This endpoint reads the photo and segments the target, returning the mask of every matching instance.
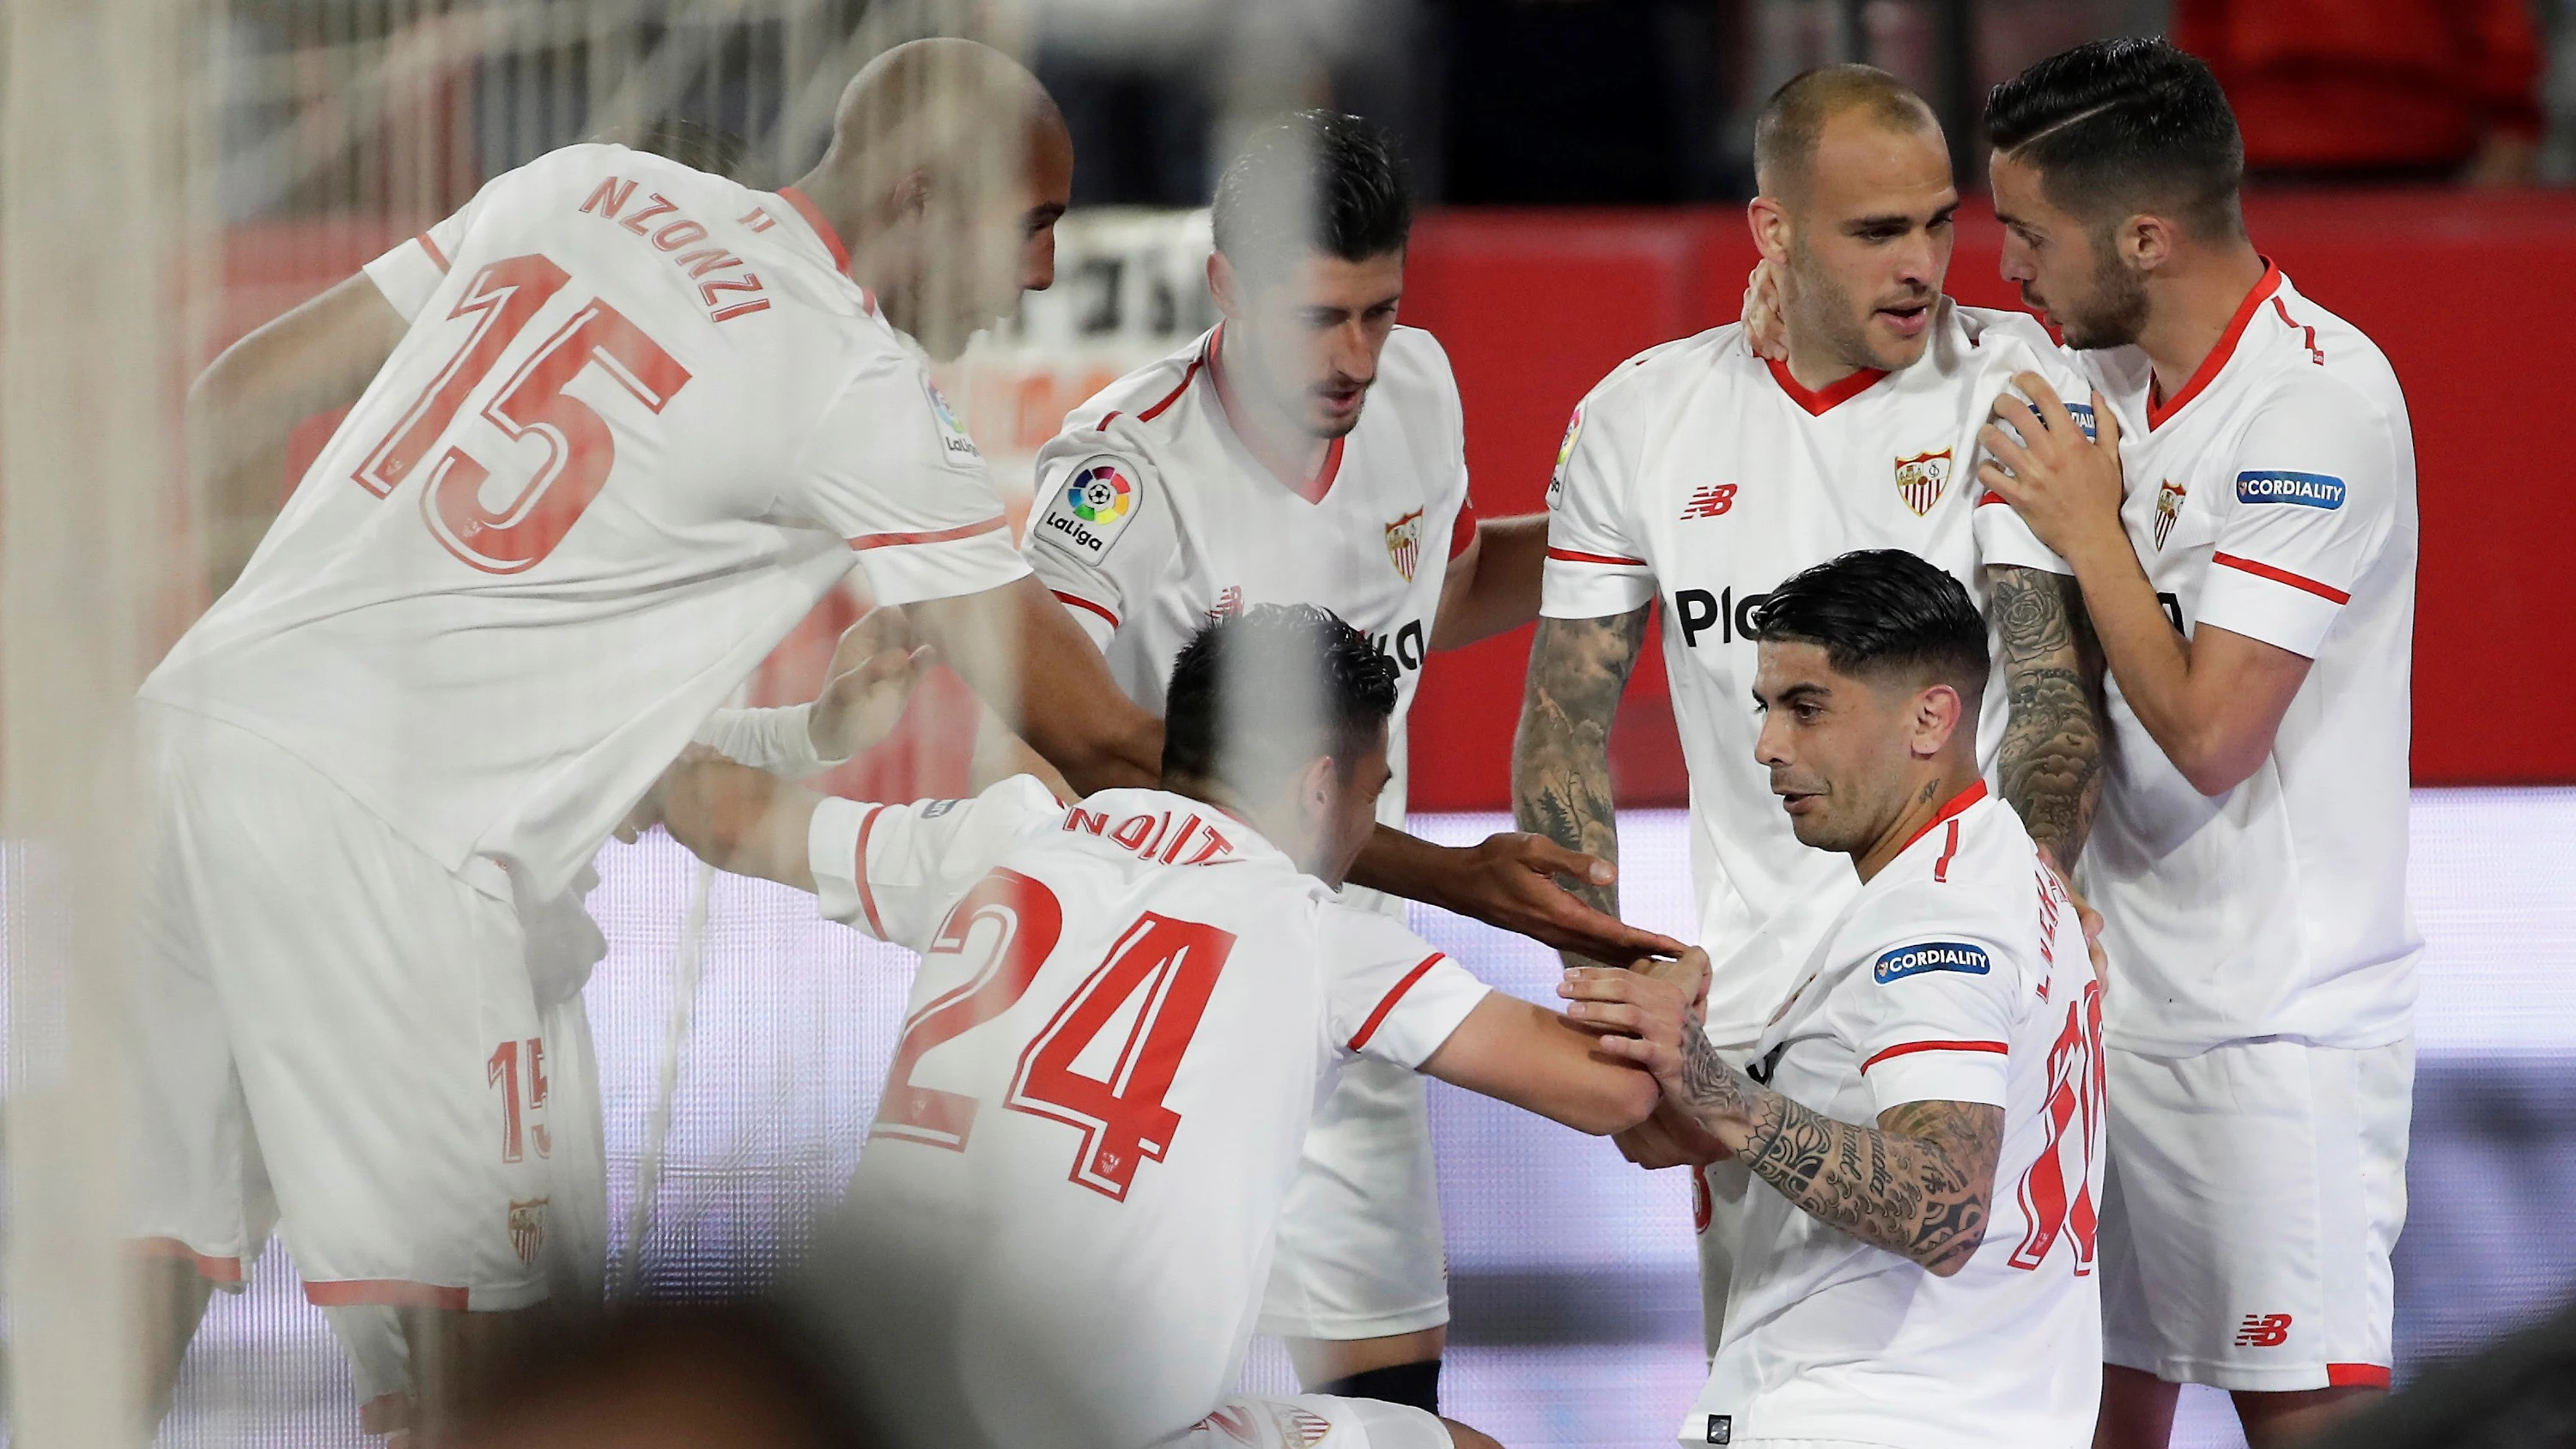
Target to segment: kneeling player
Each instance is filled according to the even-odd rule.
[[[725,761],[684,762],[666,782],[665,817],[674,834],[716,865],[817,891],[825,914],[924,953],[904,1036],[848,1205],[826,1233],[808,1296],[894,1443],[943,1446],[1052,1444],[1124,1449],[1163,1443],[1430,1446],[1492,1442],[1411,1406],[1314,1396],[1274,1402],[1229,1399],[1253,1331],[1281,1210],[1317,1100],[1342,1064],[1368,1058],[1419,1070],[1598,1134],[1634,1126],[1658,1100],[1653,1077],[1603,1052],[1593,1032],[1485,986],[1392,918],[1340,904],[1333,889],[1373,830],[1396,688],[1392,665],[1358,632],[1316,607],[1264,605],[1207,627],[1182,652],[1169,682],[1162,790],[1105,790],[1068,807],[1023,775],[969,800],[886,807],[820,798]],[[1568,995],[1616,989],[1673,1058],[1696,953],[1666,973],[1575,972]]]
[[[1974,755],[1976,713],[1988,672],[1985,625],[1958,581],[1909,552],[1851,553],[1790,578],[1753,615],[1760,659],[1753,691],[1764,715],[1757,751],[1802,843],[1848,855],[1863,883],[1811,956],[1789,1005],[1764,1033],[1751,1074],[1730,1068],[1694,1029],[1685,1052],[1663,1057],[1660,1030],[1601,1044],[1653,1066],[1669,1099],[1768,1185],[1753,1192],[1723,1338],[1701,1401],[1679,1435],[1686,1444],[1821,1441],[1917,1446],[2078,1446],[2090,1440],[2098,1392],[2099,1304],[2093,1265],[2101,1104],[2100,996],[2074,910],[2014,813],[1986,793]],[[1584,1002],[1573,1013],[1604,1027],[1642,1030],[1643,1013]]]

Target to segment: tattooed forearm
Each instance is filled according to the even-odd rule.
[[[2008,712],[2000,762],[2004,797],[2021,816],[2034,841],[2048,849],[2061,867],[2071,869],[2082,850],[2102,788],[2102,661],[2075,580],[2032,568],[2006,567],[1995,569],[1990,607],[2002,648]]]
[[[1679,1092],[1701,1121],[1737,1149],[1751,1170],[1803,1210],[1863,1241],[1906,1257],[1945,1277],[1964,1264],[1983,1240],[2002,1132],[2003,1110],[1987,1104],[1933,1101],[1905,1104],[1883,1113],[1875,1129],[1829,1118],[1758,1085],[1723,1061],[1703,1038],[1691,1033],[1685,1040]]]
[[[1650,603],[1628,614],[1583,620],[1540,618],[1533,643],[1513,758],[1514,813],[1519,827],[1615,864],[1617,847],[1607,744],[1622,692],[1641,650]],[[1563,883],[1579,898],[1607,914],[1618,913],[1616,888],[1569,880]],[[1569,965],[1595,964],[1569,954]]]

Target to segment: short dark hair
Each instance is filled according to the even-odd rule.
[[[1238,266],[1273,273],[1314,249],[1354,263],[1406,248],[1413,203],[1405,165],[1390,135],[1379,125],[1355,115],[1306,109],[1261,126],[1222,175],[1215,192],[1212,217],[1215,248]]]
[[[1345,775],[1376,740],[1398,702],[1396,666],[1363,635],[1329,610],[1310,604],[1261,604],[1200,628],[1176,659],[1167,689],[1162,769],[1167,786],[1220,785],[1258,794],[1319,757],[1330,756]]]
[[[2037,169],[2050,202],[2098,226],[2144,212],[2169,216],[2198,236],[2229,239],[2244,233],[2239,198],[2244,169],[2242,138],[2223,90],[2207,64],[2161,39],[2126,37],[2092,41],[2041,61],[1992,89],[1983,121],[1994,149]]]
[[[1990,669],[1986,624],[1959,580],[1910,551],[1880,549],[1850,552],[1800,572],[1773,590],[1750,614],[1748,636],[1763,642],[1803,642],[1823,647],[1834,670],[1861,678],[1908,672],[1954,686],[1971,718],[1982,700]]]
[[[1849,63],[1815,68],[1795,76],[1772,94],[1755,123],[1754,152],[1757,185],[1769,196],[1792,197],[1802,194],[1811,176],[1818,144],[1828,121],[1847,111],[1860,111],[1884,128],[1903,132],[1939,131],[1939,121],[1927,103],[1893,74],[1869,65]]]

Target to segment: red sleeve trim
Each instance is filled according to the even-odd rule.
[[[868,845],[874,826],[887,807],[879,804],[864,818],[858,834],[854,855],[854,878],[857,890],[871,933],[881,940],[887,939],[868,877]]]
[[[2225,553],[2221,552],[2213,554],[2212,562],[2308,592],[2338,605],[2347,604],[2351,597],[2349,593],[2318,581],[2277,567]]]
[[[1880,1061],[1917,1053],[1939,1051],[1974,1052],[2009,1055],[2008,1043],[2000,1041],[1934,1040],[1902,1044],[1883,1050],[1864,1061],[1860,1068],[1865,1073]]]
[[[305,1292],[309,1301],[318,1306],[352,1306],[365,1305],[433,1308],[464,1312],[469,1306],[469,1289],[462,1287],[452,1287],[405,1280],[337,1280],[306,1283]]]
[[[1116,419],[1121,415],[1119,411],[1113,410],[1105,415],[1096,426],[1096,430],[1105,433]]]
[[[1463,554],[1476,538],[1477,522],[1471,500],[1462,500],[1461,506],[1453,522],[1448,556],[1454,560]]]
[[[1106,620],[1114,631],[1121,623],[1118,615],[1106,608],[1089,600],[1061,590],[1050,590],[1054,597],[1069,606],[1083,609]]]
[[[1006,528],[1007,520],[1000,515],[981,522],[933,532],[872,534],[849,538],[848,544],[855,552],[885,547],[923,545],[952,541]]]
[[[2361,1363],[2330,1363],[2326,1366],[2330,1387],[2363,1386],[2385,1388],[2390,1386],[2392,1377],[2390,1367]]]
[[[201,1277],[213,1283],[239,1283],[243,1281],[243,1266],[240,1257],[218,1257],[200,1253],[178,1238],[153,1237],[136,1240],[134,1250],[143,1256],[157,1258],[178,1258],[190,1260]]]
[[[1990,490],[1983,493],[1978,502],[1977,507],[1998,504],[2004,504],[2008,502],[1998,493]]]
[[[1435,951],[1415,966],[1385,995],[1349,1042],[1348,1049],[1355,1052],[1364,1048],[1399,1001],[1432,966],[1445,958],[1445,953]]]
[[[450,262],[426,230],[417,234],[415,239],[439,269],[443,272],[450,270]]]
[[[1546,550],[1546,557],[1552,560],[1618,566],[1646,566],[1646,560],[1622,556],[1603,555],[1551,547]]]

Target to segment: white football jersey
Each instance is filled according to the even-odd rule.
[[[492,181],[462,210],[368,265],[368,275],[412,326],[306,475],[236,586],[209,609],[144,685],[145,696],[235,723],[293,752],[444,865],[506,895],[505,865],[539,898],[559,893],[692,731],[856,559],[883,604],[981,591],[1025,574],[980,458],[932,389],[922,356],[848,276],[839,239],[799,194],[764,193],[617,145],[573,145]]]
[[[2421,942],[2407,899],[2411,652],[2418,528],[2411,429],[2400,385],[2384,356],[2360,331],[2303,297],[2271,267],[2193,379],[2169,401],[2154,396],[2152,368],[2136,347],[2079,354],[2121,426],[2127,533],[2175,627],[2186,635],[2211,625],[2308,657],[2314,662],[2279,727],[2271,754],[2250,778],[2219,797],[2204,797],[2171,763],[2110,680],[2111,769],[2083,870],[2115,976],[2109,1032],[2116,1045],[2154,1055],[2188,1055],[2225,1041],[2281,1035],[2348,1049],[2384,1044],[2409,1034]]]
[[[1120,379],[1078,408],[1038,458],[1036,508],[1025,551],[1030,565],[1102,648],[1123,690],[1160,715],[1169,671],[1180,650],[1211,620],[1255,603],[1318,603],[1370,637],[1399,666],[1399,695],[1389,729],[1392,779],[1379,801],[1380,822],[1399,827],[1405,818],[1405,715],[1417,688],[1449,561],[1472,540],[1461,402],[1446,355],[1428,332],[1397,326],[1382,351],[1379,374],[1353,431],[1330,444],[1314,479],[1283,480],[1247,450],[1231,424],[1220,327],[1184,350]]]
[[[2089,1445],[2100,1383],[2099,1287],[2094,1274],[2103,1121],[2102,1002],[2075,910],[2013,812],[1978,783],[1960,795],[1837,913],[1808,963],[1785,1014],[1762,1034],[1757,1074],[1783,1096],[1839,1121],[1868,1125],[1902,1103],[1939,1100],[2001,1105],[2005,1122],[1986,1231],[1968,1263],[1948,1279],[1815,1218],[1764,1183],[1752,1187],[1722,1342],[1700,1401],[1680,1432],[1684,1443],[1808,1439],[1960,1449]]]
[[[1856,887],[1845,860],[1799,844],[1754,752],[1759,726],[1751,695],[1758,650],[1743,634],[1752,609],[1786,577],[1855,549],[1904,548],[1955,575],[1983,607],[1986,564],[2067,570],[2005,506],[1979,506],[1978,433],[2015,372],[2035,371],[2080,400],[2077,375],[2032,318],[1945,303],[1924,358],[1897,374],[1864,371],[1819,395],[1750,350],[1735,324],[1651,349],[1611,373],[1574,411],[1548,495],[1552,515],[1541,613],[1574,620],[1623,614],[1661,596],[1664,658],[1691,787],[1693,879],[1702,910],[1699,937],[1714,965],[1707,1031],[1720,1044],[1751,1041],[1778,1008],[1819,934]],[[1999,666],[1981,711],[1981,757],[1991,775],[2007,714]]]
[[[1197,1425],[1234,1389],[1253,1330],[1280,1212],[1313,1109],[1342,1063],[1362,1056],[1412,1069],[1448,1038],[1488,989],[1397,921],[1348,906],[1240,821],[1209,805],[1163,791],[1114,789],[1066,807],[1025,776],[969,800],[896,807],[823,801],[809,836],[822,912],[924,954],[882,1106],[844,1208],[820,1243],[822,1316],[838,1325],[865,1400],[901,1422],[910,1443],[943,1446],[1054,1444],[1136,1449]]]

